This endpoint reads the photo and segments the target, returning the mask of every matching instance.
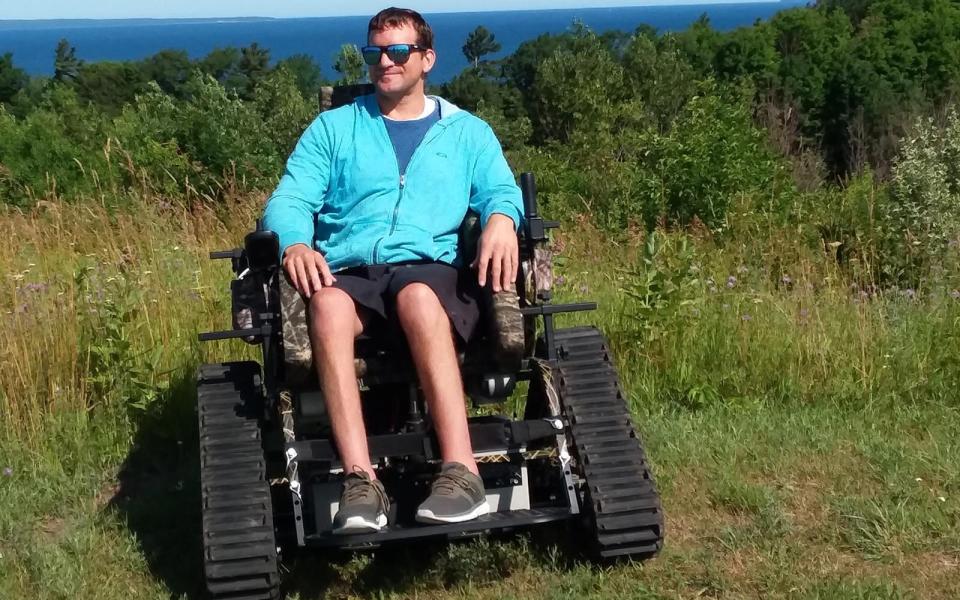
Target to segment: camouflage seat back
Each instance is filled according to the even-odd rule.
[[[352,102],[358,97],[375,93],[375,89],[373,84],[357,84],[332,87],[333,86],[325,86],[321,87],[319,96],[320,110],[323,111],[343,106]]]

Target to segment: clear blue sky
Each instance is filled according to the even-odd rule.
[[[331,2],[327,0],[275,0],[271,2],[263,0],[156,0],[152,2],[139,2],[128,0],[0,0],[0,19],[139,18],[193,18],[249,16],[290,17],[357,15],[370,15],[391,4],[391,0],[353,0],[349,2]],[[520,3],[516,0],[393,0],[392,4],[412,8],[425,13],[494,10],[567,8],[711,3],[724,0],[526,0]],[[729,0],[744,2],[752,0]]]

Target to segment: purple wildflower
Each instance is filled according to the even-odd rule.
[[[916,292],[911,288],[909,288],[902,291],[903,295],[909,300],[914,300],[916,297]]]
[[[566,282],[566,278],[562,275],[558,275],[555,281],[556,285],[561,286],[565,284]]]
[[[579,287],[579,292],[585,294],[589,292],[589,287],[585,284],[581,284]]]
[[[792,279],[788,274],[784,274],[781,279],[781,281],[783,284],[788,286],[792,284]]]
[[[47,284],[43,283],[28,283],[24,289],[31,292],[41,292],[47,289]]]
[[[752,320],[752,318],[750,314],[744,313],[741,318],[744,322],[748,322]]]
[[[950,294],[951,298],[952,298],[956,300],[960,300],[960,290],[956,289],[952,290]]]
[[[2,472],[4,477],[12,477],[13,473],[13,469],[10,467],[5,467]]]
[[[727,278],[726,286],[727,288],[731,288],[731,289],[736,286],[737,282],[737,278],[735,276],[731,275]]]

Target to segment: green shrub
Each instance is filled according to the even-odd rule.
[[[891,185],[890,201],[883,206],[887,229],[888,253],[888,272],[895,279],[917,281],[945,262],[955,262],[960,256],[957,249],[960,244],[960,113],[955,106],[947,112],[944,126],[938,126],[929,118],[919,119],[915,124],[912,134],[903,140],[899,156],[895,164]]]

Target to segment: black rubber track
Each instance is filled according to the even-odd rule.
[[[197,380],[204,561],[206,584],[211,598],[237,600],[273,600],[279,596],[279,577],[271,498],[258,423],[260,366],[255,362],[235,362],[201,367]]]
[[[556,330],[556,342],[558,349],[559,376],[556,382],[564,412],[570,422],[573,441],[584,481],[584,512],[592,525],[595,556],[602,559],[625,557],[643,558],[650,557],[661,549],[663,541],[663,519],[660,498],[640,440],[634,429],[606,341],[598,330],[591,326]]]

